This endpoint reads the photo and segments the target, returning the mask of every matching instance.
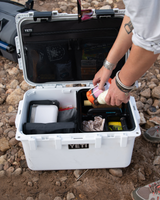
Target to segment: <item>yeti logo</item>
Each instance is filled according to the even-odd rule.
[[[69,144],[68,147],[70,149],[84,149],[89,148],[89,144]]]
[[[25,34],[26,33],[30,33],[33,32],[33,29],[24,29]]]

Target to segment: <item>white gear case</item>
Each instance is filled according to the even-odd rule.
[[[23,72],[25,81],[29,84],[36,87],[27,91],[24,95],[23,100],[19,102],[18,112],[16,118],[16,139],[22,142],[23,147],[28,167],[33,170],[93,169],[94,168],[122,168],[126,167],[130,164],[134,145],[135,138],[141,134],[139,125],[140,121],[140,117],[135,102],[134,97],[130,98],[129,102],[121,107],[121,111],[127,122],[127,130],[117,131],[106,130],[95,132],[86,132],[82,130],[81,125],[84,119],[92,120],[94,116],[85,116],[91,106],[84,106],[84,100],[86,100],[86,92],[93,86],[92,81],[95,74],[100,68],[116,38],[124,15],[124,10],[114,9],[108,15],[106,10],[99,15],[93,9],[93,14],[92,19],[81,22],[78,19],[77,14],[58,13],[57,11],[47,12],[37,12],[21,13],[16,16],[17,37],[15,38],[18,57],[19,67]],[[34,134],[25,134],[23,131],[23,125],[27,120],[28,105],[32,101],[38,100],[57,100],[62,108],[69,107],[73,107],[77,108],[77,132],[64,133]],[[106,121],[117,121],[117,114],[108,115],[106,110],[101,112],[96,112],[97,115],[105,115]],[[122,67],[128,56],[128,52],[120,61],[111,76],[114,77],[116,72]],[[109,108],[109,112],[114,113],[117,108]],[[75,84],[76,87],[65,87],[71,84]],[[78,83],[86,85],[82,87],[76,86]]]

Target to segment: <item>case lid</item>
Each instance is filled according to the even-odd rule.
[[[91,83],[96,72],[101,68],[102,64],[114,42],[117,36],[124,14],[124,10],[114,10],[115,16],[104,15],[104,11],[102,17],[98,11],[98,17],[93,9],[94,13],[91,19],[81,22],[78,21],[78,16],[75,14],[58,13],[57,11],[49,12],[32,12],[17,14],[16,19],[17,34],[16,41],[16,47],[18,56],[18,60],[20,69],[23,69],[24,77],[27,83],[33,86],[43,85],[54,85],[58,83],[64,84],[77,83],[85,84],[87,83]],[[118,64],[116,71],[122,67],[125,61],[125,57],[123,57]],[[114,76],[116,72],[112,72],[112,77]]]

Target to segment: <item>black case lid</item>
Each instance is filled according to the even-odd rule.
[[[31,14],[26,15],[26,17],[22,16],[18,23],[18,35],[20,42],[20,46],[21,56],[20,60],[24,58],[24,64],[23,68],[24,76],[27,82],[32,85],[40,85],[48,83],[62,82],[69,83],[77,81],[80,83],[93,79],[96,72],[100,69],[103,64],[103,62],[106,57],[116,38],[123,18],[118,17],[95,18],[79,23],[76,15],[71,15],[67,14],[66,17],[53,16],[52,19],[43,17],[41,18],[39,14],[35,22],[34,15],[31,19]],[[125,57],[123,57],[117,66],[116,71],[122,67],[125,61]],[[112,77],[116,74],[113,71]]]

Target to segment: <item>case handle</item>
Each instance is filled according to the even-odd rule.
[[[22,107],[23,101],[22,99],[19,103],[18,110],[18,112],[16,116],[15,123],[17,129],[18,127],[19,121],[20,119]]]
[[[140,117],[139,113],[137,109],[136,103],[134,97],[131,96],[130,99],[133,110],[135,114],[135,117],[139,125],[140,121]]]

